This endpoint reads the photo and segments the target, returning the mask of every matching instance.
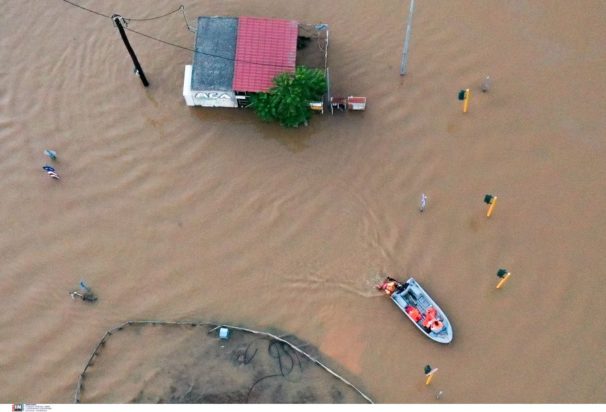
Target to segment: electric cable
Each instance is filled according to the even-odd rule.
[[[257,62],[242,60],[200,51],[163,40],[127,27],[124,27],[124,29],[139,35],[164,44],[181,49],[211,57],[223,59],[229,61],[245,63],[255,65],[273,67],[285,68],[286,66],[282,64],[276,64]],[[84,10],[106,18],[110,18],[112,17],[79,5],[68,0],[61,0],[64,2]],[[124,21],[133,20],[143,21],[148,19],[130,19],[124,18]],[[162,16],[158,16],[150,19],[155,19],[166,16],[175,12],[172,12]],[[180,6],[176,11],[181,10]],[[189,29],[189,27],[186,19],[186,23]]]
[[[159,19],[165,17],[166,17],[183,9],[184,9],[184,5],[180,5],[178,8],[172,11],[162,15],[154,17],[148,18],[125,18],[125,20],[130,21],[149,21]]]
[[[71,5],[79,8],[89,12],[103,17],[110,18],[110,16],[87,8],[83,6],[79,5],[68,0],[61,0]]]

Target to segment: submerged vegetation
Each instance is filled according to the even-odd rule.
[[[311,101],[320,101],[326,89],[326,79],[323,71],[319,69],[312,69],[302,66],[296,68],[295,73],[281,73],[273,79],[274,86],[266,93],[259,93],[251,97],[251,106],[263,121],[276,121],[285,127],[297,127],[308,122],[312,112],[309,105]]]

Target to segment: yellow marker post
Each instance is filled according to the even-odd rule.
[[[468,109],[470,94],[470,89],[465,89],[465,95],[463,103],[463,113],[467,113]]]
[[[486,217],[489,218],[491,217],[493,210],[496,204],[497,198],[497,196],[494,196],[491,201],[490,204],[489,209],[488,209]]]
[[[430,384],[434,374],[438,371],[438,368],[432,369],[430,365],[428,365],[425,367],[425,371],[426,379],[425,385],[429,385]]]
[[[500,289],[507,281],[511,275],[511,273],[507,272],[501,279],[498,284],[497,283],[496,289]]]

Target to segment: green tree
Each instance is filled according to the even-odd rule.
[[[296,68],[295,73],[281,73],[273,79],[274,86],[266,93],[259,93],[251,97],[251,106],[263,121],[278,121],[283,127],[297,127],[308,122],[312,112],[309,106],[309,102],[320,100],[325,92],[326,88],[326,80],[323,71],[300,66]]]

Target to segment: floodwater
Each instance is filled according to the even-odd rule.
[[[131,60],[110,20],[59,1],[3,1],[0,22],[0,166],[1,178],[0,287],[0,402],[71,403],[77,378],[94,346],[107,329],[128,319],[197,319],[288,331],[318,348],[337,370],[380,403],[436,403],[435,392],[443,391],[441,402],[535,403],[606,402],[605,238],[604,203],[606,96],[606,4],[602,1],[464,0],[416,2],[407,76],[398,75],[409,1],[317,0],[293,1],[73,1],[103,13],[135,18],[159,16],[184,4],[189,20],[201,15],[248,15],[286,18],[330,24],[329,63],[334,94],[368,96],[366,112],[313,117],[310,127],[293,130],[259,122],[253,112],[187,108],[181,95],[184,64],[191,63],[191,52],[128,33],[151,85],[145,89],[133,73]],[[372,289],[383,271],[403,279],[413,274],[448,314],[456,336],[447,347],[429,341],[410,324],[390,301]],[[131,22],[130,28],[185,47],[193,47],[193,36],[178,13],[162,19]],[[136,395],[144,383],[129,372],[133,361],[117,364],[95,393],[108,393],[124,384]],[[99,295],[98,303],[88,306],[67,296],[83,278]],[[58,151],[55,166],[62,180],[54,181],[41,171],[46,147]],[[463,114],[456,93],[468,87],[472,92],[468,114]],[[155,351],[142,340],[131,355],[142,362]],[[506,268],[513,274],[503,289],[495,290],[497,269]],[[486,219],[486,193],[499,196],[492,218]],[[440,368],[429,387],[424,386],[424,364]],[[479,86],[486,75],[492,77],[492,89],[484,95]],[[429,196],[426,212],[417,212],[421,192]]]

